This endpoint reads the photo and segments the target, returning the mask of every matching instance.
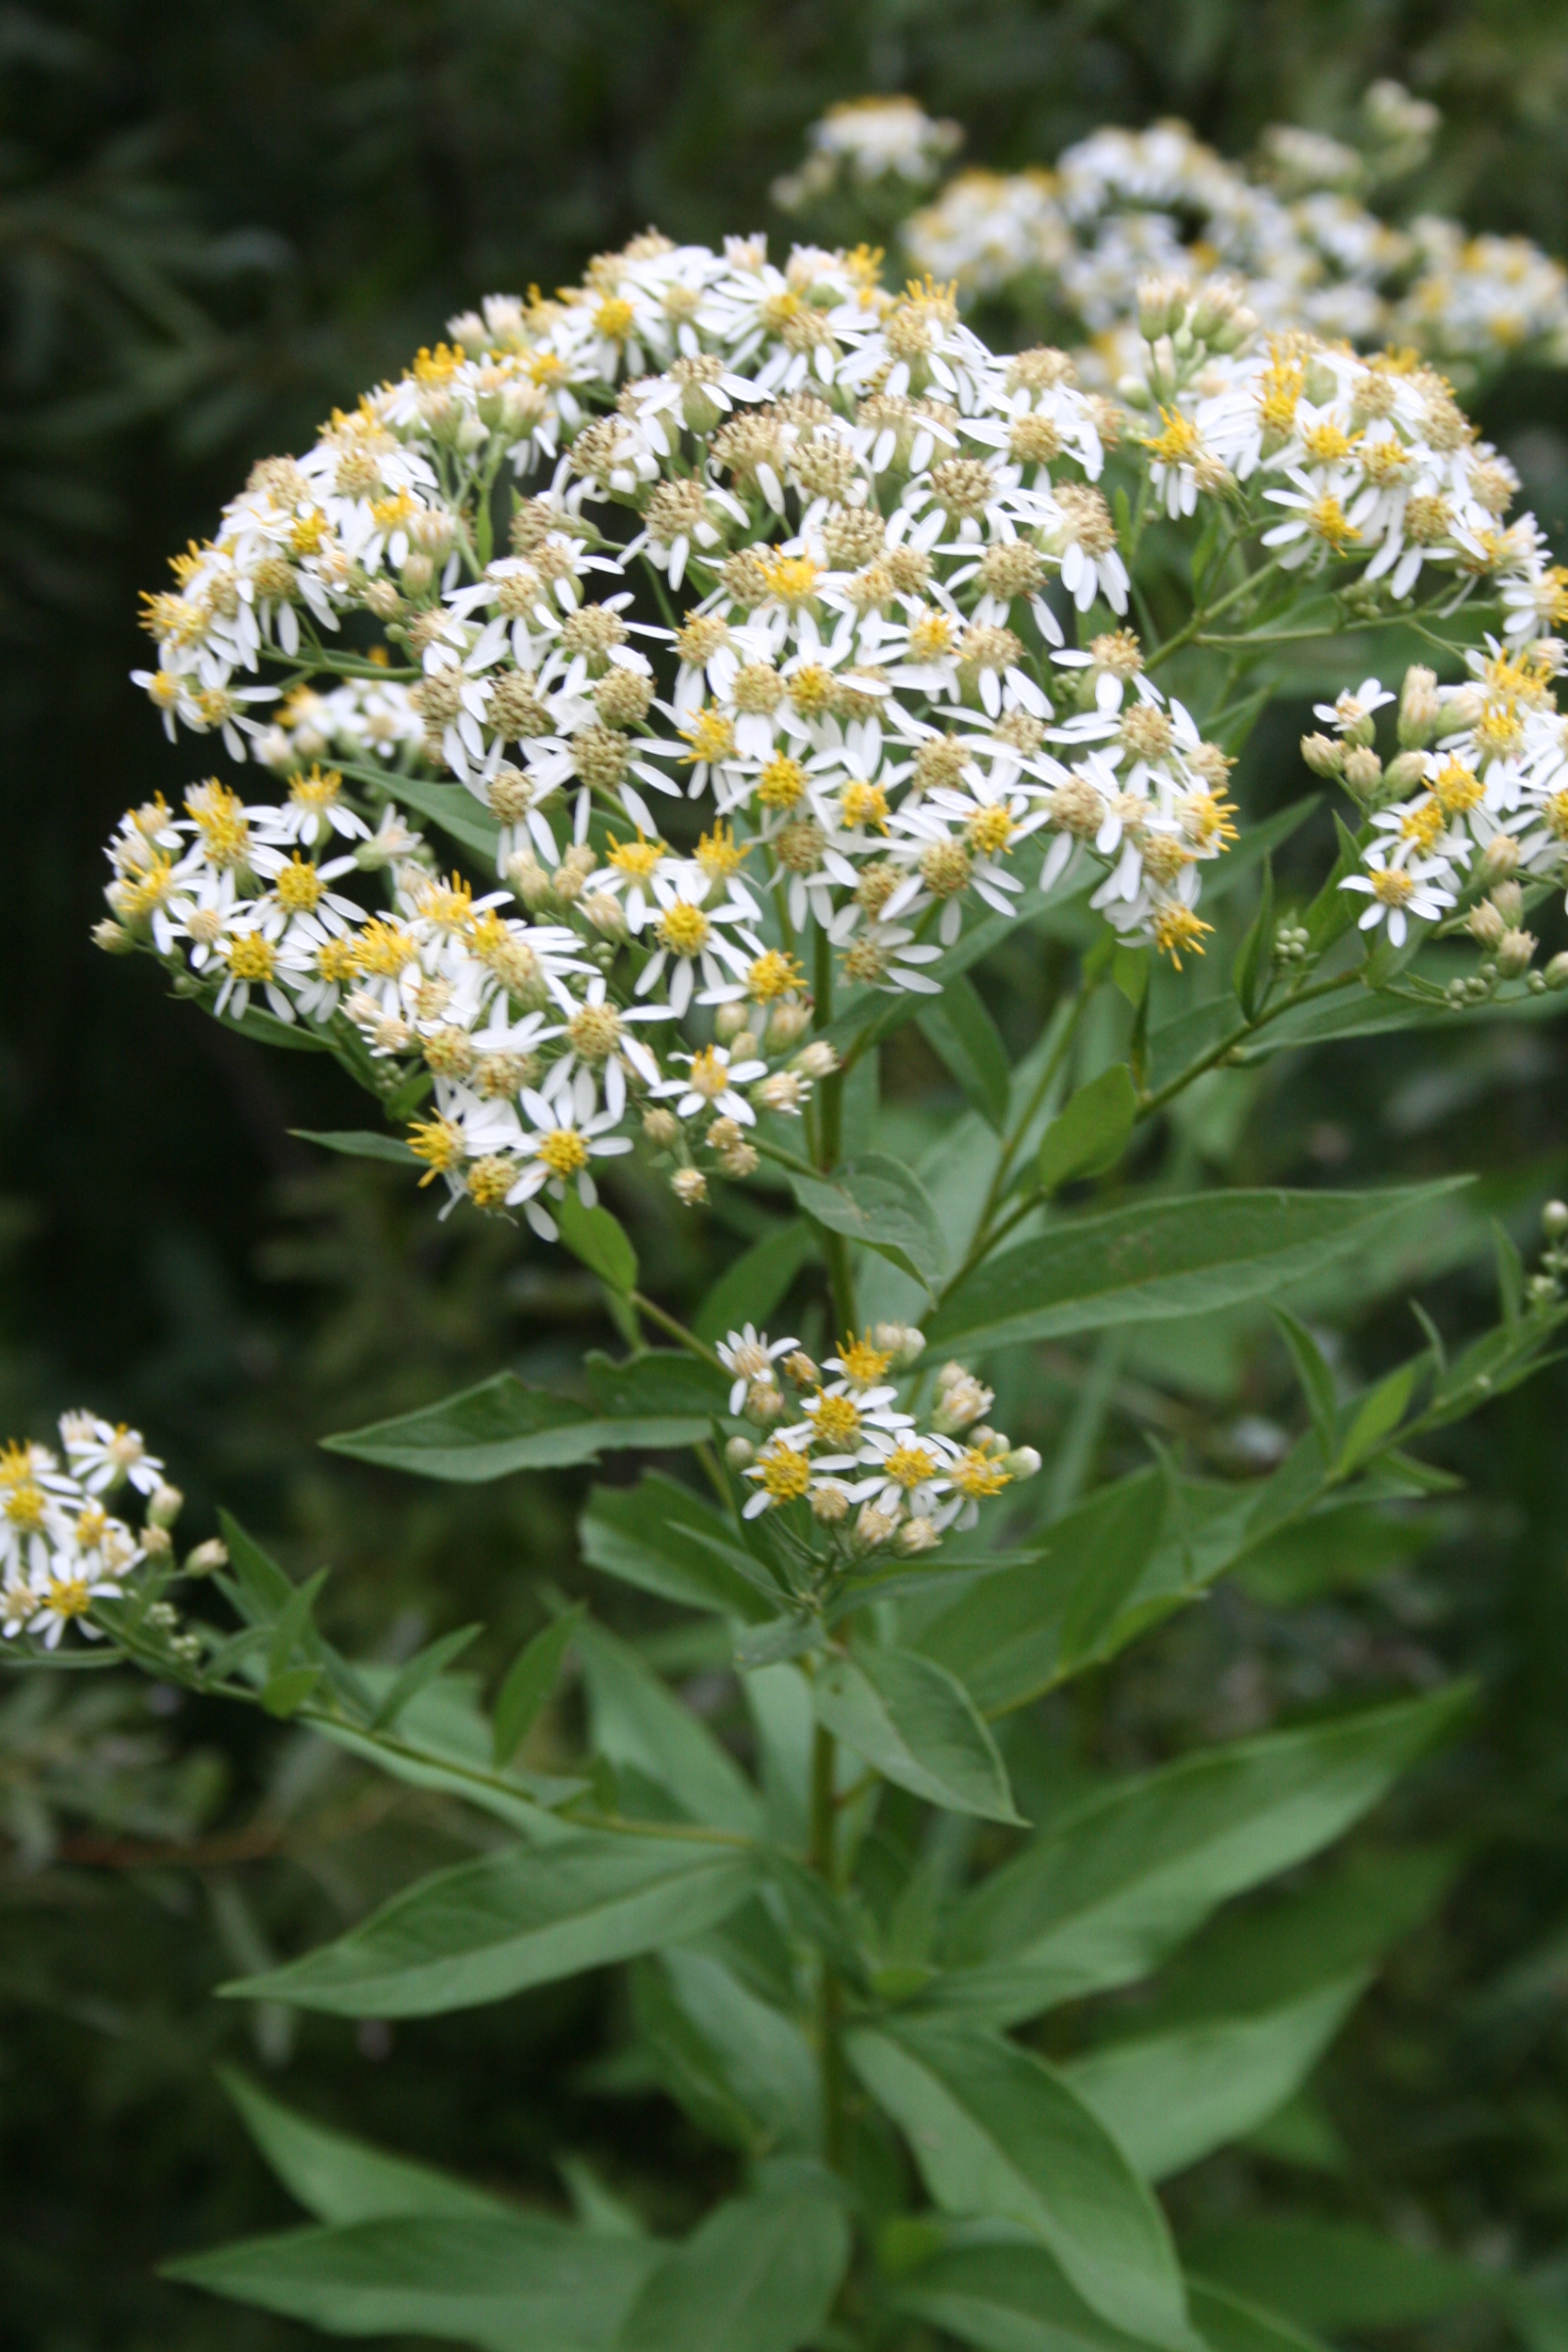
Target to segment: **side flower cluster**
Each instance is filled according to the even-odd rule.
[[[900,1408],[899,1375],[913,1371],[924,1348],[923,1335],[909,1327],[890,1324],[844,1340],[820,1368],[791,1338],[774,1341],[749,1326],[730,1333],[718,1351],[733,1380],[729,1408],[769,1433],[760,1445],[742,1435],[730,1440],[727,1459],[753,1490],[743,1510],[746,1519],[801,1504],[846,1559],[887,1550],[906,1558],[933,1550],[949,1531],[974,1526],[980,1504],[1039,1470],[1039,1455],[984,1424],[994,1396],[964,1365],[949,1363],[936,1375],[934,1402],[923,1412]]]
[[[163,1478],[163,1463],[149,1452],[139,1432],[77,1411],[60,1416],[58,1449],[26,1439],[0,1444],[0,1637],[56,1649],[73,1624],[88,1640],[102,1638],[91,1613],[101,1601],[123,1601],[136,1591],[140,1576],[168,1574],[174,1562],[173,1528],[183,1506],[183,1495]],[[188,1662],[202,1654],[198,1637],[173,1632],[175,1613],[167,1604],[154,1600],[148,1609],[163,1611],[153,1623],[170,1634],[171,1654]],[[184,1563],[187,1574],[205,1574],[227,1558],[220,1544],[199,1545]]]

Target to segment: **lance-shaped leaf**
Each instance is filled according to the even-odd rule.
[[[637,1286],[638,1262],[633,1245],[617,1218],[600,1204],[587,1209],[574,1191],[568,1191],[556,1213],[562,1239],[574,1254],[614,1291],[626,1295]]]
[[[977,2347],[979,2352],[1132,2352],[1139,2341],[1112,2325],[1082,2298],[1045,2246],[988,2225],[969,2225],[922,2266],[897,2278],[890,2298],[896,2311]]]
[[[871,1152],[844,1164],[830,1176],[817,1177],[792,1172],[790,1181],[800,1208],[819,1224],[874,1250],[933,1291],[946,1268],[946,1249],[934,1208],[919,1179],[897,1160]]]
[[[758,1325],[773,1315],[803,1266],[818,1255],[818,1240],[806,1220],[797,1218],[764,1234],[729,1266],[704,1298],[691,1325],[697,1337],[710,1342],[725,1338],[727,1331],[749,1319]]]
[[[1061,1222],[1036,1238],[984,1262],[958,1282],[925,1329],[931,1345],[1002,1346],[1119,1325],[1200,1314],[1270,1296],[1282,1286],[1306,1278],[1468,1179],[1372,1193],[1235,1191],[1151,1200],[1099,1217]]]
[[[431,2336],[486,2347],[486,2352],[605,2352],[647,2278],[666,2257],[655,2241],[592,2234],[540,2218],[419,2218],[407,2215],[336,2228],[311,2229],[245,2241],[168,2264],[162,2276],[338,2333]]]
[[[1038,1152],[1037,1174],[1041,1189],[1050,1194],[1068,1182],[1098,1174],[1115,1166],[1124,1153],[1132,1135],[1138,1101],[1130,1070],[1124,1063],[1115,1063],[1073,1095],[1044,1133]]]
[[[887,1778],[940,1807],[1012,1823],[1020,1822],[996,1743],[963,1686],[941,1666],[911,1651],[866,1646],[825,1666],[812,1684],[816,1711],[823,1725]]]
[[[382,1466],[457,1483],[483,1482],[525,1469],[559,1468],[595,1459],[605,1450],[629,1447],[668,1448],[695,1444],[709,1434],[712,1413],[723,1409],[723,1382],[694,1359],[662,1352],[615,1367],[592,1359],[588,1369],[595,1402],[584,1405],[504,1372],[436,1404],[322,1441],[327,1449]]]
[[[742,1902],[755,1882],[744,1851],[684,1838],[580,1833],[546,1847],[515,1848],[436,1873],[404,1891],[341,1937],[278,1969],[222,1987],[231,1997],[285,2001],[298,2006],[352,2016],[424,2016],[480,2004],[702,1933]]]
[[[943,1953],[951,1972],[933,1989],[940,1998],[1005,2020],[1024,2019],[1050,2005],[1145,1976],[1227,1898],[1317,1853],[1380,1799],[1396,1775],[1455,1718],[1467,1693],[1451,1690],[1210,1751],[1113,1787],[1059,1821],[976,1888],[956,1916]]]
[[[402,2216],[432,2218],[510,2218],[515,2211],[505,2200],[412,2159],[398,2156],[318,2123],[281,2104],[237,2070],[220,2067],[220,2078],[264,2157],[290,2193],[319,2222],[341,2225]]]
[[[622,2326],[616,2352],[793,2352],[815,2338],[826,2318],[849,2259],[850,2234],[846,2207],[824,2176],[822,2186],[810,2185],[810,2168],[802,2166],[802,2185],[793,2192],[739,2198],[719,2206],[648,2279]]]
[[[732,1756],[692,1709],[684,1706],[633,1649],[602,1627],[585,1619],[578,1628],[577,1646],[586,1678],[594,1749],[618,1770],[627,1770],[663,1791],[681,1813],[697,1822],[727,1828],[748,1836],[759,1833],[762,1823],[762,1801]]]
[[[1509,2293],[1511,2282],[1463,2260],[1387,2238],[1356,2223],[1259,2218],[1236,2219],[1199,2233],[1189,2245],[1189,2259],[1205,2278],[1233,2293],[1265,2301],[1297,2324],[1331,2330],[1408,2326],[1468,2302]]]
[[[493,1757],[498,1768],[504,1766],[517,1751],[552,1692],[568,1647],[584,1613],[580,1606],[547,1625],[526,1644],[509,1670],[496,1697],[493,1723]]]
[[[1088,2103],[1143,2177],[1157,2181],[1259,2127],[1291,2097],[1320,2056],[1368,1980],[1360,1970],[1330,1982],[1270,2012],[1193,2021],[1167,2032],[1118,2042],[1064,2066],[1063,2075]]]
[[[1111,2326],[1178,2352],[1194,2352],[1180,2270],[1160,2206],[1092,2112],[1044,2060],[1010,2042],[943,2019],[908,2017],[849,2036],[851,2059],[877,2100],[900,2123],[931,2195],[947,2212],[1015,2223],[1047,2246],[1080,2296]]]
[[[1189,2312],[1211,2352],[1325,2352],[1321,2342],[1272,2310],[1188,2272]]]
[[[583,1555],[590,1565],[677,1604],[756,1622],[772,1617],[782,1596],[732,1523],[691,1490],[660,1474],[649,1473],[633,1488],[593,1487],[579,1528]]]
[[[341,1155],[372,1159],[406,1166],[418,1166],[417,1158],[406,1142],[393,1135],[378,1131],[342,1131],[329,1132],[290,1130],[292,1135]]]

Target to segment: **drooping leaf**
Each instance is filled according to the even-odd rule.
[[[586,1208],[574,1191],[569,1190],[554,1213],[563,1241],[573,1253],[613,1290],[625,1296],[637,1287],[638,1263],[634,1247],[620,1221],[603,1205]]]
[[[384,1161],[405,1166],[418,1166],[417,1158],[406,1142],[392,1135],[374,1131],[351,1131],[327,1132],[289,1130],[295,1137],[341,1155]]]
[[[234,1998],[279,2000],[340,2015],[385,2017],[429,2015],[497,2001],[531,1985],[581,1972],[705,1931],[743,1900],[754,1883],[749,1857],[740,1849],[670,1838],[580,1833],[549,1846],[513,1849],[435,1873],[404,1891],[339,1938],[280,1968],[220,1988]]]
[[[1052,1194],[1070,1181],[1097,1175],[1117,1165],[1128,1147],[1136,1115],[1137,1096],[1130,1069],[1123,1063],[1115,1063],[1072,1095],[1057,1118],[1047,1128],[1040,1144],[1037,1166],[1041,1191]]]
[[[607,1449],[676,1447],[697,1443],[709,1434],[710,1413],[695,1411],[688,1390],[668,1406],[619,1414],[580,1404],[554,1392],[527,1385],[511,1372],[500,1373],[435,1405],[322,1440],[325,1448],[364,1462],[448,1481],[480,1483],[527,1469],[556,1468],[589,1461]]]
[[[1272,2011],[1200,2020],[1161,2033],[1119,2041],[1064,2066],[1062,2073],[1102,2120],[1142,2177],[1156,2182],[1263,2124],[1296,2091],[1331,2038],[1367,1981],[1364,1970],[1333,1980]]]
[[[630,1584],[678,1604],[752,1621],[769,1618],[781,1596],[775,1592],[771,1601],[757,1586],[773,1582],[746,1550],[732,1524],[691,1490],[659,1474],[647,1474],[632,1488],[593,1487],[579,1529],[586,1562]]]
[[[947,984],[940,996],[924,1000],[917,1016],[923,1034],[974,1107],[992,1128],[1001,1132],[1006,1117],[1010,1086],[1010,1069],[1006,1049],[984,1000],[967,974],[959,974]]]
[[[849,2035],[852,2061],[879,2103],[899,2122],[934,2199],[949,2213],[1013,2222],[1046,2246],[1080,2296],[1114,2327],[1176,2352],[1193,2352],[1181,2275],[1163,2214],[1151,2193],[1089,2109],[1044,2060],[1010,2042],[941,2018],[906,2017]]]
[[[435,2336],[500,2352],[607,2352],[643,2285],[666,2256],[653,2240],[610,2240],[540,2218],[420,2218],[404,2215],[336,2228],[318,2228],[253,2239],[166,2264],[163,2276],[337,2333]]]
[[[934,1660],[910,1651],[868,1646],[858,1648],[852,1658],[834,1658],[814,1679],[813,1693],[818,1717],[827,1729],[890,1781],[946,1809],[1013,1823],[1020,1822],[996,1743],[960,1682]]]
[[[409,2215],[426,2218],[510,2218],[514,2211],[506,2201],[413,2159],[395,2155],[318,2123],[286,2107],[236,2069],[221,2067],[219,2076],[255,2143],[285,2186],[318,2221],[337,2226]]]
[[[823,2188],[734,2199],[716,2208],[692,2235],[650,2276],[621,2328],[616,2352],[796,2352],[823,2328],[849,2259],[850,2232],[844,2203],[825,2181]]]
[[[588,1690],[591,1733],[595,1750],[617,1769],[626,1768],[665,1791],[678,1811],[695,1822],[727,1828],[750,1837],[761,1830],[761,1799],[728,1752],[690,1707],[684,1705],[630,1646],[587,1618],[578,1627],[577,1643]]]
[[[830,1177],[810,1177],[792,1171],[790,1180],[799,1207],[821,1226],[872,1249],[933,1291],[946,1267],[946,1249],[933,1205],[917,1177],[901,1163],[884,1154],[869,1153],[844,1164]]]
[[[940,1997],[1004,2020],[1022,2019],[1054,2003],[1143,1977],[1225,1900],[1319,1851],[1380,1799],[1395,1778],[1455,1717],[1466,1694],[1448,1690],[1208,1751],[1114,1787],[1064,1817],[977,1887],[959,1909],[947,1939]]]
[[[944,1300],[925,1331],[931,1345],[1002,1346],[1140,1321],[1200,1314],[1258,1298],[1309,1276],[1467,1179],[1372,1193],[1235,1191],[1151,1200],[1103,1216],[1062,1222],[1038,1237],[980,1264]]]
[[[510,1668],[498,1693],[494,1708],[493,1758],[498,1767],[504,1766],[516,1752],[555,1687],[566,1651],[583,1615],[580,1607],[560,1616],[530,1641]]]

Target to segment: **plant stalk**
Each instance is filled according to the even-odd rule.
[[[817,2009],[817,2032],[824,2125],[824,2148],[826,2161],[834,2170],[844,2171],[847,2155],[846,2078],[842,2043],[842,1997],[840,1980],[825,1953],[820,1960]],[[810,1864],[833,1892],[836,1886],[836,1809],[834,1798],[836,1740],[820,1723],[815,1728],[811,1761]]]

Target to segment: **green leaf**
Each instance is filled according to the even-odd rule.
[[[771,1616],[779,1596],[765,1573],[745,1550],[733,1524],[693,1492],[660,1474],[645,1474],[634,1488],[593,1487],[579,1528],[583,1555],[590,1565],[677,1604],[754,1621]],[[771,1600],[757,1590],[753,1580],[764,1584]]]
[[[776,1311],[802,1268],[817,1255],[818,1244],[812,1229],[804,1219],[796,1218],[763,1235],[729,1266],[710,1290],[693,1319],[692,1328],[697,1337],[711,1344],[748,1320],[760,1327]]]
[[[654,1836],[624,1837],[583,1833],[542,1848],[514,1848],[435,1873],[401,1893],[341,1937],[272,1972],[220,1987],[234,1998],[276,2000],[337,2015],[384,2017],[429,2015],[481,2004],[704,1932],[742,1901],[754,1884],[748,1856],[736,1849]]]
[[[1248,1021],[1254,1020],[1267,993],[1274,964],[1275,900],[1272,858],[1265,858],[1261,898],[1255,916],[1238,949],[1233,971],[1233,984],[1236,997]]]
[[[1193,2276],[1188,2272],[1189,2307],[1194,2322],[1211,2352],[1325,2352],[1320,2342],[1258,2304]]]
[[[291,1588],[288,1599],[279,1614],[274,1628],[268,1659],[269,1684],[282,1675],[312,1625],[312,1612],[315,1601],[329,1573],[323,1568],[301,1586]]]
[[[219,1510],[219,1524],[236,1579],[253,1609],[270,1623],[287,1606],[296,1589],[286,1575],[225,1510]]]
[[[587,1686],[593,1747],[618,1771],[627,1769],[663,1790],[681,1813],[695,1822],[727,1828],[748,1837],[761,1830],[762,1808],[760,1797],[730,1755],[691,1708],[683,1705],[630,1646],[586,1618],[578,1628],[577,1644]]]
[[[1315,1428],[1325,1449],[1326,1458],[1331,1458],[1338,1415],[1338,1402],[1332,1371],[1310,1331],[1284,1309],[1276,1305],[1272,1314],[1297,1371]]]
[[[932,1804],[951,1810],[1011,1823],[1020,1822],[996,1743],[960,1682],[934,1660],[907,1650],[858,1647],[852,1658],[835,1658],[816,1678],[812,1687],[817,1714],[823,1725],[884,1776]]]
[[[632,1981],[637,2029],[652,2052],[665,2087],[696,2121],[700,2129],[754,2157],[780,2146],[807,2154],[821,2143],[820,2082],[815,2055],[799,2025],[748,1987],[715,1952],[678,1947],[637,1966]]]
[[[1467,2262],[1386,2238],[1355,2223],[1237,2219],[1199,2233],[1189,2245],[1189,2260],[1206,2278],[1242,2296],[1265,2298],[1297,2323],[1333,2331],[1410,2325],[1507,2289],[1507,2283]]]
[[[1153,2344],[1193,2352],[1181,2276],[1163,2214],[1152,2196],[1086,2104],[1044,2060],[1008,2041],[943,2019],[907,2017],[849,2035],[849,2055],[875,2098],[899,2121],[933,2198],[949,2213],[1013,2222],[1045,2244],[1082,2299],[1113,2326]]]
[[[1140,1579],[1164,1527],[1170,1500],[1165,1479],[1154,1476],[1121,1481],[1101,1492],[1093,1511],[1094,1544],[1067,1597],[1061,1626],[1058,1673],[1067,1674],[1094,1658]],[[1062,1560],[1072,1556],[1064,1548]]]
[[[1138,1096],[1128,1066],[1116,1062],[1072,1096],[1057,1118],[1047,1127],[1039,1148],[1037,1170],[1041,1190],[1052,1194],[1070,1181],[1097,1175],[1116,1166],[1125,1152],[1135,1123]]]
[[[724,1413],[727,1402],[730,1380],[719,1367],[680,1350],[645,1348],[623,1359],[612,1359],[595,1349],[584,1358],[584,1372],[593,1406],[607,1419],[648,1422],[687,1414],[695,1419]]]
[[[478,1623],[457,1629],[433,1642],[407,1662],[395,1675],[371,1714],[369,1730],[377,1731],[393,1725],[416,1695],[468,1647],[483,1628]]]
[[[417,1158],[406,1142],[391,1135],[371,1131],[340,1131],[331,1132],[290,1130],[292,1135],[333,1152],[347,1156],[384,1161],[405,1166],[418,1166]]]
[[[1037,1238],[981,1264],[946,1297],[925,1333],[931,1345],[1003,1346],[1117,1325],[1200,1314],[1266,1297],[1365,1245],[1372,1236],[1470,1180],[1456,1179],[1368,1194],[1240,1190],[1148,1200],[1100,1217],[1063,1222]]]
[[[1358,1400],[1333,1461],[1333,1478],[1344,1478],[1385,1445],[1403,1422],[1421,1365],[1418,1358],[1397,1367]]]
[[[312,1722],[312,1732],[406,1785],[458,1797],[536,1840],[554,1841],[575,1834],[545,1808],[580,1794],[586,1785],[581,1779],[554,1779],[515,1772],[498,1773],[493,1762],[493,1731],[478,1705],[478,1678],[460,1673],[445,1674],[424,1688],[404,1707],[398,1734],[371,1736],[349,1724],[320,1717]],[[359,1670],[373,1703],[394,1679],[393,1669],[368,1667]]]
[[[800,1209],[825,1228],[872,1249],[933,1291],[946,1266],[946,1250],[933,1205],[917,1177],[897,1160],[872,1152],[844,1164],[830,1177],[808,1177],[791,1170],[790,1181]]]
[[[435,820],[451,838],[494,867],[499,830],[497,821],[465,787],[400,774],[377,783],[387,799]]]
[[[920,2268],[898,2278],[889,2298],[897,2311],[988,2352],[1131,2352],[1138,2341],[1109,2323],[1082,2299],[1044,2245],[972,2226]]]
[[[418,2218],[406,2215],[333,2229],[314,2229],[254,2239],[167,2264],[162,2276],[340,2333],[434,2336],[504,2352],[607,2352],[644,2283],[666,2256],[654,2240],[609,2239],[540,2218]]]
[[[303,2116],[284,2106],[234,2068],[221,2066],[219,2077],[264,2157],[289,2192],[319,2222],[339,2225],[403,2216],[430,2218],[508,2218],[514,2211],[506,2201],[412,2159],[396,2156]]]
[[[493,1759],[498,1769],[508,1763],[521,1744],[555,1686],[567,1647],[581,1622],[583,1611],[580,1606],[556,1619],[530,1641],[508,1671],[497,1697],[494,1709]]]
[[[923,1034],[981,1117],[1000,1134],[1006,1118],[1010,1087],[1010,1068],[1006,1050],[988,1007],[968,974],[959,974],[947,984],[939,997],[925,999],[916,1018]]]
[[[267,1711],[279,1720],[288,1720],[308,1699],[321,1679],[322,1669],[315,1664],[274,1672],[269,1674],[261,1692],[261,1703]]]
[[[939,1983],[939,1997],[1007,2021],[1145,1976],[1223,1901],[1321,1850],[1381,1797],[1398,1773],[1454,1720],[1467,1693],[1452,1690],[1216,1749],[1114,1786],[1061,1819],[972,1892],[955,1918],[943,1955],[953,1974]]]
[[[563,1242],[574,1254],[614,1291],[624,1296],[635,1289],[638,1279],[638,1262],[633,1245],[617,1218],[600,1204],[587,1209],[574,1191],[570,1189],[554,1212]]]
[[[683,1397],[673,1410],[612,1416],[547,1390],[528,1386],[512,1372],[502,1372],[437,1404],[320,1441],[326,1449],[381,1466],[452,1482],[482,1483],[522,1470],[564,1467],[595,1459],[604,1450],[635,1446],[660,1449],[696,1444],[710,1434],[710,1413],[693,1411]]]
[[[1156,2182],[1260,2126],[1296,2091],[1332,2037],[1367,1981],[1364,1970],[1332,1980],[1272,2012],[1202,2020],[1164,2033],[1115,2043],[1064,2066],[1062,2073],[1101,2119],[1143,2178]]]
[[[850,2247],[849,2217],[840,2198],[825,2186],[824,2191],[739,2198],[719,2206],[648,2279],[622,2326],[616,2352],[796,2352],[823,2328],[847,2264]]]

